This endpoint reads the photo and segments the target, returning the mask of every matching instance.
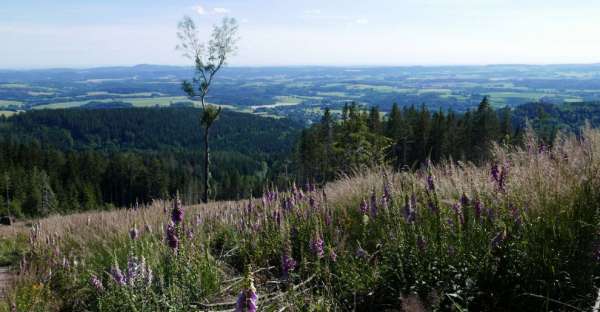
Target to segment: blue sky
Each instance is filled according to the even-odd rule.
[[[600,63],[600,0],[384,0],[378,1],[320,0],[291,1],[287,0],[213,0],[199,1],[177,0],[6,0],[0,7],[0,68],[83,67],[148,63],[157,64],[187,64],[176,50],[176,23],[185,15],[193,16],[204,36],[208,36],[211,26],[225,16],[236,17],[240,23],[241,40],[239,53],[231,61],[232,65],[256,66],[273,65],[408,65],[529,63]]]

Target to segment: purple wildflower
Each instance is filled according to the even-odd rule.
[[[467,207],[470,203],[470,200],[464,192],[463,193],[460,200],[461,204],[463,207]]]
[[[327,226],[331,225],[332,221],[332,217],[329,213],[325,213],[324,219],[325,223]]]
[[[491,174],[494,181],[499,181],[500,177],[500,171],[499,166],[497,163],[493,165],[491,169]]]
[[[386,181],[383,186],[383,197],[384,201],[389,201],[391,198],[391,193],[389,183]]]
[[[364,198],[361,202],[360,207],[360,212],[365,215],[368,214],[369,210],[369,207],[367,202]]]
[[[428,206],[431,212],[435,214],[436,214],[440,211],[439,210],[436,203],[434,201],[430,200],[428,202]]]
[[[297,264],[297,263],[286,251],[282,257],[282,266],[283,276],[286,277],[288,276],[289,272],[294,270]]]
[[[356,257],[360,259],[366,259],[368,258],[368,254],[363,248],[359,246],[356,252]]]
[[[375,190],[374,189],[371,196],[370,205],[371,213],[372,217],[376,217],[378,210],[377,203],[377,199]]]
[[[113,279],[117,284],[122,286],[126,284],[126,281],[124,276],[122,272],[117,264],[116,264],[111,268],[110,275],[111,275]]]
[[[487,218],[489,222],[493,223],[495,219],[495,213],[493,208],[490,207],[486,209],[487,214]]]
[[[465,221],[462,207],[460,203],[455,203],[452,207],[452,209],[459,220],[461,225],[464,225]]]
[[[179,241],[174,224],[170,223],[172,224],[167,225],[166,232],[166,236],[167,242],[170,248],[174,249],[172,250],[177,250],[179,246]]]
[[[406,196],[405,199],[404,214],[404,218],[407,223],[414,223],[416,219],[416,213],[414,208],[412,204],[412,200],[411,199],[410,201],[408,196]]]
[[[90,284],[97,290],[95,291],[102,292],[104,289],[104,287],[101,280],[95,275],[92,275],[90,278]]]
[[[434,180],[432,175],[428,175],[427,180],[427,188],[430,192],[434,192],[435,191],[435,187]]]
[[[481,215],[483,207],[483,206],[480,200],[478,198],[475,202],[474,207],[476,220],[479,221],[481,220]]]
[[[317,208],[315,199],[314,198],[311,194],[309,197],[309,205],[312,209],[316,209]]]
[[[252,274],[253,273],[249,272],[246,277],[246,282],[245,280],[246,285],[244,289],[242,289],[237,299],[235,312],[256,312],[258,307],[258,298],[255,287],[254,287]]]
[[[324,243],[323,239],[318,235],[316,235],[315,239],[312,240],[310,246],[311,250],[317,258],[321,259],[324,255],[324,248],[323,250]]]
[[[130,257],[128,260],[127,269],[127,273],[125,277],[125,281],[128,285],[133,286],[141,285],[146,286],[150,285],[153,276],[151,269],[147,265],[144,257],[139,258],[135,257]]]
[[[493,179],[496,183],[500,191],[504,191],[505,189],[506,178],[508,173],[508,167],[503,165],[501,169],[497,163],[492,166],[491,173]]]
[[[329,255],[330,259],[332,262],[336,262],[337,260],[337,254],[336,254],[334,249],[330,249],[329,251]]]
[[[173,203],[172,218],[172,220],[174,224],[178,224],[182,222],[184,217],[184,212],[181,200],[180,199],[178,193]]]

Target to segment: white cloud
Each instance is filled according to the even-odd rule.
[[[207,13],[203,6],[199,5],[198,5],[194,7],[194,11],[198,14],[201,15],[205,15]]]
[[[355,20],[355,23],[361,25],[365,25],[369,23],[369,20],[365,18],[359,18]]]
[[[226,14],[230,13],[230,10],[225,8],[219,7],[217,7],[213,9],[213,12],[217,14]]]

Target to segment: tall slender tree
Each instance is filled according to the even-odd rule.
[[[221,107],[209,104],[205,102],[207,96],[214,78],[221,68],[226,65],[228,60],[237,51],[238,33],[238,25],[235,19],[226,17],[223,19],[220,25],[215,25],[212,32],[211,38],[206,44],[200,41],[198,31],[194,22],[191,18],[186,16],[178,25],[178,31],[177,35],[180,41],[177,49],[183,51],[183,55],[188,58],[193,60],[195,65],[195,75],[191,81],[186,80],[182,83],[182,87],[185,93],[192,99],[199,99],[202,107],[201,124],[204,131],[204,177],[203,184],[204,190],[202,198],[203,202],[208,202],[210,185],[210,161],[209,138],[209,130],[221,113]]]

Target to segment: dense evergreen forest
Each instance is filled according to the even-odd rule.
[[[488,146],[493,142],[520,144],[526,119],[548,144],[560,129],[575,131],[587,121],[596,126],[600,124],[600,106],[596,103],[568,103],[561,105],[530,103],[514,108],[493,109],[486,97],[476,110],[459,113],[429,110],[426,106],[417,107],[393,105],[391,112],[384,114],[376,108],[347,103],[340,114],[325,110],[320,122],[302,130],[302,125],[287,119],[264,118],[256,115],[225,111],[211,132],[213,151],[212,178],[212,199],[236,199],[259,195],[269,184],[287,188],[293,180],[300,183],[329,181],[362,166],[391,165],[399,171],[417,168],[429,159],[434,162],[447,159],[478,162],[489,156]],[[24,217],[42,216],[47,214],[136,205],[171,196],[179,191],[187,203],[199,203],[202,192],[202,131],[199,125],[199,108],[174,108],[69,109],[32,111],[7,118],[0,116],[0,213]]]
[[[593,126],[600,126],[600,105],[596,103],[567,103],[560,105],[541,103],[529,103],[513,108],[493,109],[486,96],[475,110],[469,110],[462,114],[451,111],[431,111],[424,105],[418,108],[411,106],[400,107],[394,103],[390,113],[383,117],[376,106],[366,110],[356,104],[346,104],[339,119],[327,109],[320,122],[302,132],[296,153],[298,179],[305,181],[313,180],[324,181],[331,180],[341,173],[348,173],[363,166],[372,166],[390,164],[397,170],[412,170],[429,160],[436,162],[445,159],[478,162],[489,157],[491,142],[505,144],[521,144],[527,122],[545,143],[550,145],[559,131],[577,132],[587,121]]]
[[[0,189],[1,211],[21,217],[38,216],[56,212],[63,213],[82,210],[124,206],[147,203],[153,199],[171,196],[179,191],[188,203],[198,202],[201,191],[202,164],[201,131],[199,124],[199,110],[192,108],[146,108],[90,110],[81,109],[33,111],[0,120]],[[213,199],[235,199],[259,194],[268,183],[285,183],[286,162],[301,126],[289,120],[266,118],[248,114],[225,111],[215,126],[213,134]]]

